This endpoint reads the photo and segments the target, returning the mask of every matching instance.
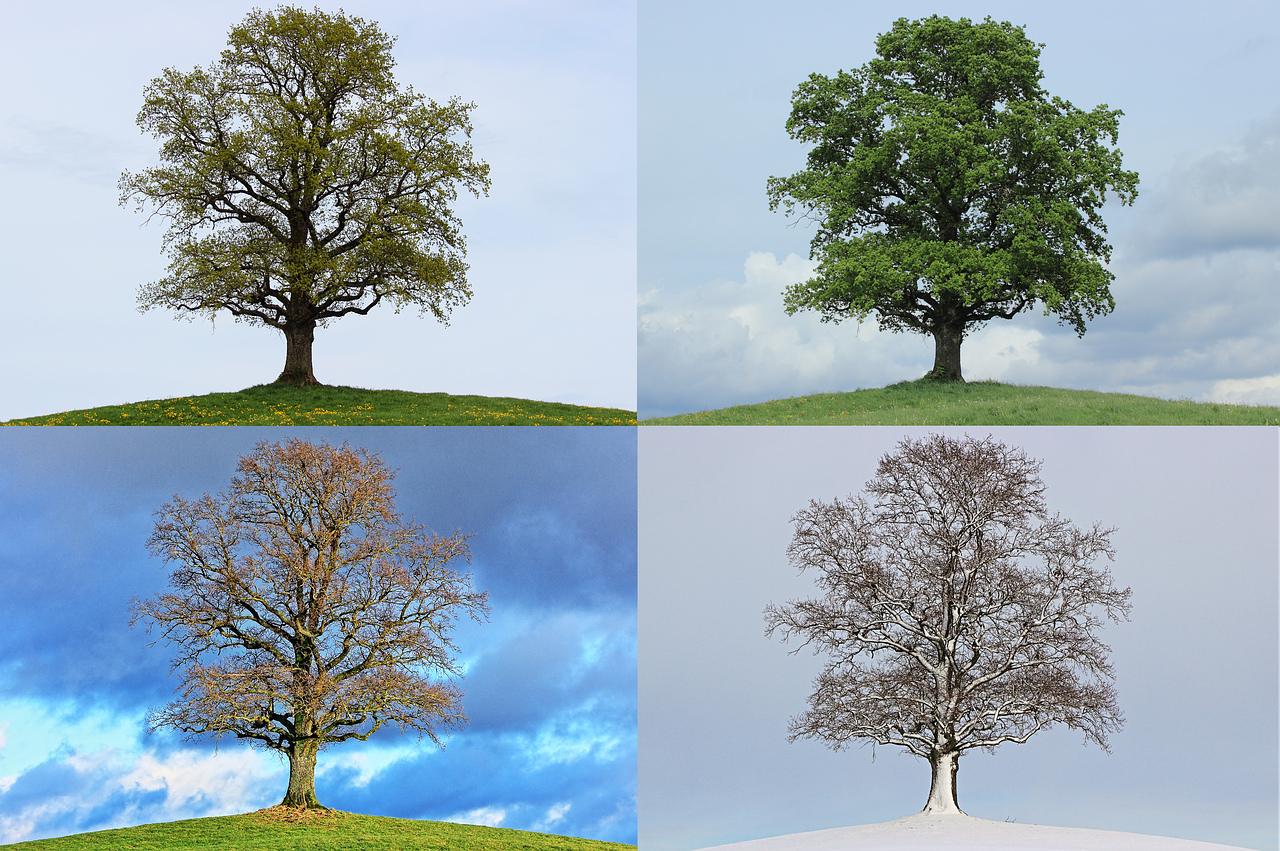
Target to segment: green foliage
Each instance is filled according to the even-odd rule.
[[[474,851],[633,851],[635,846],[569,837],[471,825],[375,817],[335,811],[304,811],[302,816],[279,813],[279,807],[255,813],[189,820],[102,831],[1,846],[16,851],[108,851],[135,849],[146,851],[336,851],[357,848],[373,851],[452,851],[459,848]]]
[[[255,386],[239,392],[138,402],[7,421],[0,425],[380,425],[636,425],[636,412],[502,397],[454,396],[443,393],[422,393],[329,386],[302,388],[275,384]]]
[[[928,375],[916,381],[899,383],[883,388],[804,396],[640,421],[641,425],[1155,425],[1280,425],[1280,407],[1173,401],[1137,395],[1002,384],[993,381],[940,383]]]
[[[1120,112],[1101,105],[1086,113],[1040,88],[1039,47],[1010,23],[955,21],[937,16],[918,21],[899,20],[877,41],[877,58],[856,70],[829,77],[814,73],[796,89],[787,129],[792,138],[812,144],[807,169],[789,177],[768,179],[770,208],[800,213],[820,223],[810,255],[820,263],[814,278],[786,289],[786,311],[820,310],[824,322],[875,315],[882,327],[934,335],[949,327],[959,338],[991,318],[1011,318],[1037,301],[1082,335],[1086,321],[1113,308],[1106,227],[1099,213],[1109,188],[1128,205],[1137,195],[1138,174],[1121,170],[1121,153],[1115,148]]]
[[[140,310],[160,307],[212,317],[224,309],[241,321],[280,328],[310,327],[349,313],[364,314],[386,299],[398,310],[410,304],[446,323],[452,309],[469,301],[461,223],[451,210],[459,185],[478,197],[489,189],[488,166],[473,157],[470,144],[452,138],[471,135],[470,105],[455,97],[442,106],[393,80],[392,38],[361,18],[283,7],[273,12],[253,11],[233,30],[219,62],[184,73],[169,67],[147,87],[138,125],[163,141],[160,153],[164,165],[120,177],[120,203],[150,204],[171,223],[163,244],[171,260],[166,278],[139,288]]]

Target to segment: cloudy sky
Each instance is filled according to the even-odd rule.
[[[450,326],[388,307],[341,319],[318,332],[314,351],[316,377],[326,384],[527,398],[631,409],[635,408],[636,72],[636,6],[628,0],[491,0],[487,2],[346,0],[322,7],[377,21],[396,42],[397,80],[430,98],[474,101],[474,152],[491,166],[489,198],[461,197],[457,205],[467,243],[473,301],[454,312]],[[239,389],[275,380],[284,362],[284,339],[273,329],[220,320],[187,322],[164,310],[136,312],[137,287],[162,276],[168,262],[160,250],[165,223],[118,205],[118,176],[159,164],[157,142],[135,125],[145,86],[168,66],[184,71],[216,61],[231,29],[261,2],[26,2],[8,3],[0,43],[0,73],[7,82],[0,104],[0,177],[7,201],[0,210],[0,250],[7,259],[0,273],[0,420],[99,405]]]
[[[490,593],[491,622],[461,624],[455,638],[468,673],[462,684],[470,726],[446,739],[445,751],[394,730],[320,753],[317,794],[324,805],[367,814],[476,823],[633,843],[636,839],[636,434],[626,429],[212,429],[0,429],[0,664],[0,843],[136,824],[250,811],[279,803],[285,791],[288,767],[274,756],[238,743],[183,742],[175,733],[145,734],[145,712],[172,699],[177,680],[168,676],[172,650],[127,625],[129,598],[151,596],[165,589],[169,569],[144,549],[158,508],[178,494],[192,498],[228,487],[239,457],[260,441],[295,436],[368,448],[400,472],[395,482],[400,512],[439,534],[472,533],[474,583]]]
[[[803,170],[807,148],[785,132],[792,91],[809,75],[859,67],[874,57],[875,40],[899,17],[987,17],[1025,26],[1029,39],[1046,45],[1041,54],[1042,86],[1086,111],[1102,103],[1123,110],[1119,141],[1126,168],[1140,172],[1140,195],[1133,208],[1108,204],[1116,310],[1093,321],[1082,339],[1036,309],[1010,321],[994,320],[963,344],[965,378],[1186,398],[1280,404],[1280,92],[1271,82],[1280,77],[1280,7],[1268,2],[1085,2],[1067,5],[939,0],[935,2],[847,3],[830,0],[712,0],[694,5],[676,0],[641,0],[639,7],[639,413],[648,417],[810,393],[876,387],[921,376],[934,363],[932,338],[878,331],[873,321],[822,325],[813,311],[788,317],[782,307],[782,288],[809,277],[812,224],[769,211],[765,180]]]
[[[1275,429],[1039,428],[982,430],[1042,461],[1048,509],[1084,526],[1115,526],[1112,571],[1117,587],[1132,587],[1132,620],[1105,628],[1125,728],[1112,736],[1110,756],[1067,729],[1042,732],[1023,745],[1002,745],[994,755],[971,751],[959,761],[958,803],[971,817],[1161,835],[1274,851],[1277,846],[1277,433]],[[929,429],[756,427],[639,430],[640,800],[641,846],[647,851],[678,851],[783,834],[889,821],[920,811],[929,790],[929,766],[891,746],[830,751],[817,741],[786,742],[788,718],[802,713],[824,658],[764,636],[764,606],[818,595],[812,576],[796,573],[784,553],[794,531],[790,518],[810,503],[860,493],[880,460],[906,436],[922,437]],[[963,429],[939,430],[959,438]]]

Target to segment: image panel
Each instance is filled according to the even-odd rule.
[[[631,847],[636,843],[636,452],[634,431],[625,429],[237,429],[7,429],[0,433],[0,611],[8,627],[0,640],[0,844],[186,819],[189,829],[240,830],[291,845],[299,829],[355,841],[409,843],[397,830],[451,847],[494,841],[493,828],[556,835],[501,834],[511,840],[550,843],[562,836],[581,837],[583,848]]]
[[[59,424],[131,424],[159,415],[161,424],[258,425],[467,424],[465,410],[511,418],[519,407],[530,425],[607,409],[635,416],[636,12],[634,0],[500,0],[493,4],[359,0],[344,7],[230,2],[187,4],[132,0],[111,5],[71,0],[56,5],[16,4],[0,37],[0,73],[10,80],[0,121],[0,177],[17,203],[0,212],[0,247],[11,259],[0,281],[6,303],[27,305],[0,318],[0,422],[62,414]],[[33,283],[59,306],[41,311]],[[319,382],[325,393],[300,393]]]
[[[675,417],[701,424],[1191,424],[1280,425],[1280,103],[1269,81],[1280,77],[1280,57],[1260,36],[1280,28],[1280,8],[1252,2],[1178,6],[1178,13],[1153,20],[1143,7],[1092,0],[1067,7],[1002,0],[875,3],[641,0],[639,6],[639,95],[638,408],[641,421]]]
[[[982,847],[1118,847],[1098,830],[1161,837],[1272,851],[1277,847],[1278,748],[1277,615],[1280,527],[1277,432],[1273,429],[1047,428],[643,429],[639,443],[640,841],[646,851],[680,851],[780,837],[749,849],[914,847],[903,830],[976,830]],[[943,752],[958,752],[949,780],[930,771]]]

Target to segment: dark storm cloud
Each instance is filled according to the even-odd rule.
[[[14,670],[1,689],[68,698],[90,691],[118,692],[116,699],[150,701],[169,690],[156,648],[146,649],[147,636],[127,627],[129,598],[154,594],[163,588],[169,569],[144,551],[155,511],[176,493],[191,498],[228,487],[238,458],[262,439],[282,439],[282,430],[214,429],[185,431],[77,430],[6,430],[0,442],[0,607],[12,627],[0,635],[0,665]],[[299,430],[286,433],[368,448],[399,472],[397,505],[404,514],[438,533],[471,533],[477,583],[511,605],[559,608],[589,605],[635,607],[635,437],[631,430]]]
[[[508,629],[501,644],[493,644],[469,671],[464,685],[471,732],[518,731],[531,733],[555,720],[556,712],[590,705],[596,721],[624,730],[635,723],[635,625],[633,612],[630,618],[584,614],[529,625],[522,629]]]
[[[400,449],[402,439],[415,439],[416,432],[395,430],[382,458],[400,471],[396,482],[403,506],[415,505],[415,520],[442,534],[457,530],[477,536],[471,541],[477,576],[493,594],[502,594],[524,603],[555,608],[595,605],[635,607],[635,437],[631,430],[610,431],[607,436],[581,429],[526,429],[501,437],[484,429],[456,429],[447,448],[434,446],[420,451],[415,443]],[[484,482],[483,487],[463,487],[463,482]]]

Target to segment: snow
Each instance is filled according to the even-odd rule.
[[[919,813],[896,821],[800,833],[717,846],[714,851],[871,851],[942,851],[952,849],[986,849],[990,851],[1225,851],[1239,847],[1181,839],[1121,832],[988,821],[961,814]]]

